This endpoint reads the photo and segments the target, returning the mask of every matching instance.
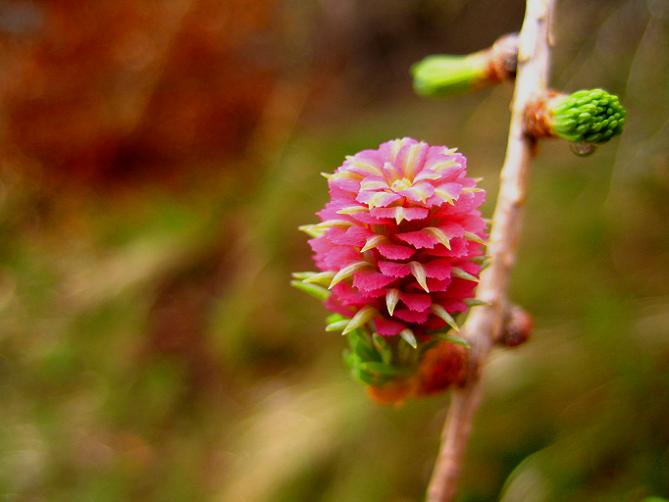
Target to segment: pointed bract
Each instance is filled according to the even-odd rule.
[[[335,274],[333,271],[325,271],[327,272],[316,273],[312,273],[308,276],[303,278],[303,282],[317,284],[325,286],[329,286]]]
[[[450,240],[443,230],[439,228],[435,227],[426,227],[424,230],[434,236],[436,240],[449,250],[451,250]]]
[[[325,332],[343,331],[347,326],[349,324],[349,320],[345,319],[346,320],[341,320],[337,321],[327,324],[325,329],[327,331]]]
[[[328,299],[331,295],[331,291],[315,284],[306,283],[302,281],[293,280],[290,283],[292,286],[310,295],[319,300],[324,301]]]
[[[376,309],[370,306],[366,306],[361,309],[353,316],[344,329],[343,334],[345,335],[356,329],[357,329],[364,325],[372,319],[376,314]]]
[[[330,282],[329,289],[331,289],[337,284],[344,280],[349,278],[356,272],[360,270],[371,266],[368,262],[364,261],[360,261],[348,265],[344,267],[335,274]]]
[[[429,293],[429,289],[427,283],[427,278],[426,274],[425,269],[421,263],[415,261],[411,261],[410,266],[411,272],[422,289]]]
[[[440,339],[451,343],[456,345],[460,345],[467,348],[471,348],[469,342],[460,336],[454,335],[451,333],[441,333],[439,336]]]
[[[400,337],[408,344],[414,349],[416,349],[418,345],[418,343],[413,332],[410,329],[406,328],[400,332]]]
[[[458,267],[453,267],[451,270],[451,274],[456,277],[466,280],[478,283],[479,279],[475,276]]]
[[[456,322],[454,318],[449,314],[443,306],[434,303],[431,307],[431,312],[440,318],[455,331],[458,332],[460,331],[459,327]]]
[[[464,303],[470,307],[481,306],[486,306],[490,305],[489,303],[479,299],[475,298],[464,299]]]
[[[475,233],[469,231],[465,231],[464,234],[464,238],[470,241],[476,242],[483,245],[483,246],[487,246],[487,242]]]
[[[382,235],[376,235],[367,239],[364,246],[361,249],[361,253],[363,253],[378,246],[380,244],[387,241],[386,237]]]
[[[392,317],[394,313],[395,308],[399,300],[400,294],[399,290],[395,288],[391,288],[387,290],[385,298],[387,310],[390,316]]]

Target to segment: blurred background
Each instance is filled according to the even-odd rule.
[[[344,340],[323,331],[325,311],[319,303],[288,287],[291,271],[312,269],[306,238],[295,227],[312,221],[328,195],[321,171],[333,171],[347,154],[405,135],[460,148],[490,194],[485,210],[490,215],[506,139],[510,85],[438,102],[413,96],[407,68],[428,53],[465,53],[486,47],[500,35],[520,28],[524,4],[522,0],[1,0],[0,19],[0,499],[10,501],[421,501],[436,452],[448,396],[412,401],[399,408],[376,405],[350,377],[341,361]],[[459,501],[637,501],[651,495],[669,496],[669,2],[665,0],[560,0],[557,13],[553,84],[564,91],[601,86],[620,95],[629,112],[625,134],[586,158],[577,158],[563,142],[545,142],[535,163],[519,259],[513,278],[512,298],[536,316],[532,341],[516,350],[495,352],[486,375],[486,396],[467,456]]]

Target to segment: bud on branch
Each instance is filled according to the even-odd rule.
[[[622,132],[624,125],[626,112],[618,97],[607,92],[602,89],[581,90],[568,95],[549,90],[543,97],[532,102],[526,107],[524,115],[524,124],[526,133],[535,138],[558,137],[574,143],[599,144],[604,143]]]
[[[442,96],[475,89],[513,79],[516,72],[518,49],[517,34],[509,34],[498,39],[491,48],[467,55],[435,55],[429,56],[414,65],[411,70],[414,80],[414,88],[417,94],[425,96]]]
[[[533,326],[533,320],[529,313],[521,307],[513,304],[507,311],[504,322],[504,327],[498,342],[501,345],[508,347],[515,347],[526,342],[531,334]]]

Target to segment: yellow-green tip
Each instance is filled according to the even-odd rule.
[[[473,54],[468,56],[436,55],[428,56],[411,67],[411,73],[413,77],[413,86],[416,93],[422,96],[445,96],[471,89],[476,83],[484,80],[486,75],[485,60],[477,55]]]

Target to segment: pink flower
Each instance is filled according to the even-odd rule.
[[[321,273],[319,278],[333,292],[325,302],[329,309],[350,319],[344,328],[345,333],[372,321],[376,332],[385,336],[403,335],[423,339],[432,331],[455,325],[452,316],[467,309],[466,300],[472,298],[478,278],[487,226],[478,209],[486,195],[466,173],[466,157],[452,149],[406,138],[386,142],[375,150],[366,150],[348,158],[328,179],[330,200],[318,214],[322,223],[303,227],[313,238],[309,242],[315,254],[314,260]]]

